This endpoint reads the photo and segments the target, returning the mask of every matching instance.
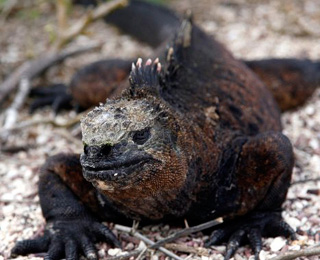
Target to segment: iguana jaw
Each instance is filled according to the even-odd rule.
[[[83,168],[83,174],[86,179],[91,182],[99,181],[108,182],[117,182],[122,181],[130,177],[134,173],[142,171],[143,167],[147,164],[151,164],[155,160],[148,156],[133,156],[130,158],[126,158],[125,160],[109,161],[101,163],[94,162],[94,163],[87,159],[85,155],[82,155],[80,160]]]

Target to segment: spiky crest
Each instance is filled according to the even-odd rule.
[[[136,63],[132,63],[132,69],[129,78],[130,86],[131,84],[130,91],[130,92],[133,97],[138,89],[155,90],[159,87],[159,82],[161,74],[162,67],[160,62],[158,58],[157,58],[153,61],[149,59],[143,64],[142,58],[138,58],[137,62]]]
[[[193,27],[192,20],[192,16],[191,12],[187,12],[184,19],[181,24],[180,28],[177,32],[171,44],[167,50],[166,60],[168,64],[165,70],[165,79],[169,82],[175,75],[175,74],[182,64],[185,59],[185,50],[191,46],[192,42],[192,31]]]

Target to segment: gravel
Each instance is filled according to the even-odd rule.
[[[195,21],[199,24],[210,34],[214,35],[232,51],[236,57],[251,59],[270,57],[291,57],[319,59],[320,55],[319,37],[320,33],[320,2],[316,0],[301,1],[297,0],[263,0],[255,1],[233,0],[227,1],[209,0],[199,1],[195,0],[181,1],[175,0],[169,4],[181,13],[188,8],[192,9]],[[0,152],[0,260],[9,258],[11,248],[17,240],[34,237],[42,233],[44,226],[44,220],[41,214],[37,192],[38,170],[48,156],[61,152],[81,152],[81,145],[73,138],[68,137],[70,131],[43,124],[39,124],[13,133],[0,144],[2,148],[14,147],[22,150],[14,153]],[[260,255],[261,259],[267,259],[290,250],[299,250],[320,243],[320,181],[303,181],[320,177],[320,107],[320,90],[317,90],[306,104],[294,111],[284,113],[282,119],[285,133],[290,139],[294,146],[296,162],[292,179],[293,184],[290,189],[284,205],[283,217],[297,232],[299,240],[292,242],[280,237],[263,239],[263,250]],[[16,14],[1,22],[0,31],[0,80],[4,79],[10,72],[24,60],[44,52],[50,44],[48,29],[56,24],[52,6],[45,1],[41,1],[39,8],[41,12],[37,18],[26,18]],[[63,81],[68,82],[73,72],[83,65],[104,57],[135,57],[151,53],[152,49],[127,36],[118,34],[115,30],[101,22],[96,22],[86,34],[77,38],[71,45],[78,46],[97,41],[105,41],[101,52],[91,53],[68,59],[60,66],[50,69],[42,80],[35,80],[35,84]],[[167,224],[144,228],[142,232],[150,238],[161,238],[177,230]],[[180,256],[190,259],[223,259],[224,245],[207,249],[210,256],[192,255],[180,252]],[[19,122],[51,117],[51,112],[48,108],[31,115],[27,114],[27,104],[19,115]],[[207,236],[199,233],[186,238],[180,238],[176,243],[185,244],[191,247],[201,247]],[[125,252],[143,247],[138,240],[125,234],[121,234]],[[121,253],[118,249],[111,249],[107,244],[99,244],[99,255],[104,258]],[[239,249],[234,259],[252,259],[250,247],[246,246]],[[75,8],[71,14],[71,22],[75,21],[84,11],[80,8]],[[59,120],[67,120],[75,116],[75,112],[69,111],[58,116]],[[156,250],[150,255],[150,259],[168,259]],[[17,259],[39,259],[35,255]],[[319,259],[315,256],[308,259]]]

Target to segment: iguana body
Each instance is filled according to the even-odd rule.
[[[143,64],[140,58],[131,70],[130,85],[120,97],[107,101],[105,105],[95,108],[82,122],[84,149],[82,156],[62,154],[49,158],[41,170],[39,192],[42,210],[47,222],[47,228],[43,237],[18,243],[13,250],[13,254],[48,251],[47,259],[76,259],[81,251],[88,259],[95,259],[96,255],[93,242],[103,240],[119,245],[115,237],[100,221],[128,222],[134,219],[146,222],[186,219],[192,223],[204,222],[222,216],[226,222],[215,230],[206,245],[210,245],[229,238],[226,259],[230,258],[238,247],[243,238],[247,237],[253,248],[257,259],[262,246],[261,236],[282,235],[294,237],[294,231],[281,219],[281,206],[288,190],[293,166],[293,155],[291,143],[281,132],[280,114],[278,106],[268,89],[242,62],[235,60],[227,50],[186,19],[169,44],[169,48],[160,57],[160,62],[148,60]]]

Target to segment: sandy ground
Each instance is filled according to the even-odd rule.
[[[289,0],[251,1],[238,0],[228,1],[209,0],[199,1],[195,0],[181,1],[176,0],[168,3],[181,13],[189,8],[193,11],[196,22],[222,42],[239,58],[253,59],[269,57],[292,57],[320,59],[320,2],[316,0],[296,1]],[[38,169],[48,156],[61,152],[81,152],[81,142],[72,136],[76,129],[64,129],[45,124],[41,124],[21,129],[1,141],[0,162],[0,259],[9,259],[10,251],[17,240],[37,236],[45,226],[39,205],[37,193]],[[46,51],[50,45],[51,32],[55,25],[53,6],[45,1],[40,1],[35,10],[41,10],[33,15],[33,7],[18,11],[1,23],[0,30],[0,82],[26,59],[34,57]],[[283,215],[286,221],[298,231],[299,241],[291,242],[279,237],[265,239],[261,259],[269,259],[288,250],[297,250],[320,243],[320,201],[319,197],[320,180],[292,185],[285,203]],[[293,143],[296,157],[296,165],[293,176],[293,182],[320,177],[320,112],[320,91],[317,90],[307,104],[297,110],[283,114],[284,132]],[[35,80],[34,84],[50,82],[68,82],[74,72],[83,65],[105,57],[135,57],[151,53],[152,49],[125,35],[118,35],[116,31],[102,22],[98,22],[91,26],[87,33],[77,38],[71,45],[78,46],[100,41],[105,42],[101,51],[67,59],[62,65],[51,68],[41,80]],[[213,247],[208,251],[209,255],[190,255],[186,253],[178,253],[183,257],[190,259],[223,259],[224,246]],[[43,119],[52,116],[49,108],[30,116],[27,112],[28,100],[20,115],[18,121]],[[173,231],[167,226],[148,227],[144,234],[151,237],[163,236]],[[201,247],[206,236],[197,234],[189,238],[181,239],[179,243],[184,243],[191,247]],[[236,260],[250,258],[250,248],[242,247],[235,256]],[[99,251],[101,258],[118,253],[109,249],[108,245],[102,244]],[[75,111],[61,113],[56,119],[65,122],[76,116]],[[124,238],[125,251],[138,246],[138,241]],[[76,8],[71,14],[71,23],[79,17],[84,10]],[[2,150],[9,147],[22,147],[26,149],[16,152],[6,152]],[[152,259],[165,259],[160,252],[153,253]],[[17,259],[37,259],[36,255]],[[319,259],[316,255],[307,259]]]

